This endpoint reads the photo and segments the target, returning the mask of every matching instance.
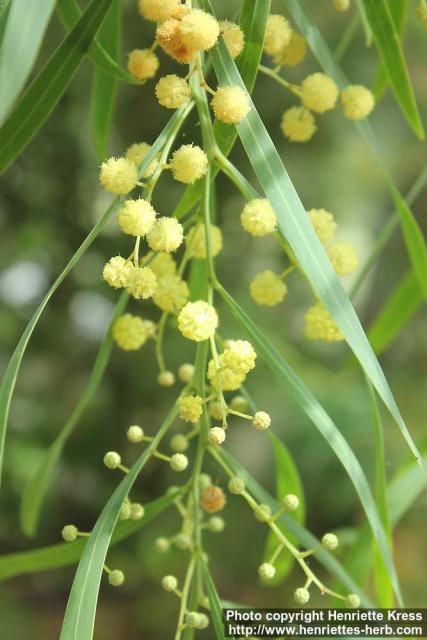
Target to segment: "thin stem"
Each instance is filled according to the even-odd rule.
[[[159,321],[156,339],[155,352],[160,372],[166,371],[166,367],[164,358],[163,353],[163,342],[165,329],[167,320],[169,316],[169,312],[165,311],[162,315]]]
[[[257,192],[241,173],[228,159],[222,152],[218,152],[215,158],[215,162],[218,167],[230,180],[238,189],[246,200],[251,200],[260,196]]]
[[[180,640],[183,631],[184,619],[187,608],[187,602],[196,561],[196,557],[193,555],[190,560],[181,594],[181,600],[180,609],[178,617],[176,633],[175,632],[174,640]]]
[[[300,97],[301,93],[300,88],[296,85],[290,83],[280,76],[275,70],[260,64],[259,67],[259,71],[275,80],[278,83],[297,96]]]

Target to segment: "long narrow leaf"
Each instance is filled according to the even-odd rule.
[[[402,41],[402,39],[408,7],[408,0],[389,0],[388,7],[397,32],[400,40]],[[377,75],[374,88],[374,94],[377,101],[382,97],[388,87],[389,81],[383,62],[381,61]]]
[[[0,172],[4,171],[23,150],[45,122],[68,86],[103,20],[113,0],[92,0],[78,22],[54,53],[30,86],[19,100],[0,130]]]
[[[233,636],[225,635],[225,630],[222,618],[222,606],[221,601],[216,590],[215,585],[208,568],[204,561],[201,561],[201,568],[206,591],[210,606],[210,612],[215,633],[216,640],[226,640],[226,638],[233,638]]]
[[[398,32],[386,0],[363,0],[368,21],[372,30],[375,42],[390,83],[402,111],[411,127],[420,139],[424,139],[424,133],[406,63],[402,49]]]
[[[68,601],[61,632],[60,640],[92,640],[93,634],[98,594],[106,556],[123,501],[130,491],[135,481],[156,448],[176,417],[178,412],[175,404],[172,410],[153,439],[120,483],[107,503],[98,519],[84,548]]]
[[[420,228],[411,211],[398,189],[393,179],[384,164],[381,151],[375,135],[368,121],[364,120],[357,123],[357,127],[370,147],[385,177],[390,194],[395,204],[400,220],[409,256],[421,290],[427,300],[427,247]],[[308,11],[305,0],[282,0],[282,4],[289,10],[299,29],[304,36],[314,55],[325,72],[333,78],[341,89],[350,84],[342,70],[336,62],[327,44]]]
[[[279,227],[291,248],[314,290],[325,305],[340,328],[350,347],[396,422],[405,440],[415,456],[422,462],[417,448],[404,422],[383,372],[372,349],[351,303],[344,291],[310,222],[305,210],[265,127],[252,104],[249,114],[237,127],[240,138],[261,185],[276,213]],[[240,76],[224,44],[220,42],[212,53],[214,65],[220,82],[224,84],[243,85]]]
[[[24,87],[35,61],[56,2],[56,0],[45,0],[41,3],[28,3],[28,0],[14,0],[9,11],[0,54],[0,124]]]
[[[117,87],[117,80],[96,66],[93,72],[92,89],[90,109],[90,118],[92,137],[98,157],[102,162],[108,154],[108,146],[110,131],[113,119],[116,101]],[[101,27],[99,34],[99,39],[107,51],[115,60],[118,56],[120,48],[121,10],[119,2],[115,0]]]
[[[0,557],[0,581],[22,575],[62,568],[78,563],[88,539],[81,539],[71,543],[62,543],[21,552],[6,554]],[[170,494],[162,497],[144,505],[144,517],[136,521],[119,522],[113,534],[110,546],[113,546],[130,536],[145,526],[172,504],[178,494]]]
[[[384,561],[387,567],[397,599],[401,602],[400,590],[396,572],[382,524],[367,479],[359,462],[346,440],[322,406],[311,393],[302,381],[254,323],[225,290],[220,288],[219,292],[229,307],[235,317],[249,336],[259,354],[280,382],[285,385],[288,391],[319,431],[331,448],[346,471],[357,493],[371,527],[374,536],[378,543]]]
[[[64,426],[48,449],[35,474],[30,480],[25,489],[21,503],[20,516],[21,526],[25,534],[30,537],[34,536],[37,530],[44,499],[52,479],[55,468],[67,441],[76,427],[95,393],[106,369],[112,351],[112,342],[111,327],[126,305],[129,296],[127,292],[123,292],[115,308],[110,325],[100,346],[91,374],[82,394],[73,411]]]

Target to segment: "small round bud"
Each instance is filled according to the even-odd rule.
[[[72,542],[76,540],[78,536],[78,528],[73,525],[67,525],[63,527],[61,534],[64,541],[68,542]]]
[[[360,597],[356,594],[349,594],[346,599],[346,603],[349,608],[357,608],[360,606],[361,602]]]
[[[130,519],[131,515],[131,505],[126,500],[122,505],[119,514],[119,519],[122,520],[126,520]]]
[[[155,93],[160,105],[170,109],[177,109],[184,105],[192,93],[187,80],[181,78],[175,74],[170,74],[160,78],[155,88]]]
[[[159,59],[155,53],[149,49],[135,49],[129,53],[127,67],[130,74],[137,79],[141,81],[153,78],[156,74],[160,64]]]
[[[142,428],[137,425],[133,425],[128,428],[127,433],[127,439],[132,443],[139,443],[143,440],[144,436],[144,432]]]
[[[323,113],[334,108],[338,97],[338,88],[334,80],[325,74],[318,72],[306,77],[301,86],[301,99],[305,107],[317,113]]]
[[[176,590],[178,586],[178,581],[176,577],[172,575],[167,575],[163,577],[161,582],[162,586],[165,591],[172,592]]]
[[[188,439],[183,435],[181,434],[177,434],[172,437],[172,438],[170,442],[170,446],[172,450],[178,453],[182,453],[186,451],[188,449],[189,445]]]
[[[273,579],[275,575],[276,571],[275,567],[272,564],[268,563],[264,563],[259,566],[258,570],[258,574],[261,580],[266,581]]]
[[[209,610],[210,608],[210,602],[208,597],[206,596],[204,596],[201,600],[200,602],[201,606]]]
[[[144,506],[139,503],[133,503],[131,506],[131,514],[130,516],[132,520],[138,520],[144,517],[145,511]]]
[[[118,570],[112,570],[108,575],[108,580],[111,586],[120,586],[124,583],[125,579],[124,573],[122,571]]]
[[[210,476],[207,474],[203,473],[199,475],[199,482],[198,482],[200,491],[201,490],[203,490],[212,485],[212,480]]]
[[[284,496],[282,503],[286,511],[292,512],[296,510],[299,506],[300,502],[297,496],[293,494],[288,494]]]
[[[179,488],[179,487],[175,485],[172,485],[168,487],[166,491],[166,495],[172,495],[178,492]]]
[[[208,524],[208,529],[212,532],[218,533],[223,531],[225,527],[225,524],[224,519],[218,516],[214,516],[209,519]]]
[[[271,513],[271,509],[269,505],[265,504],[262,504],[258,505],[254,512],[256,519],[260,522],[264,522],[268,521],[272,514]]]
[[[316,123],[314,117],[310,111],[304,107],[300,106],[296,106],[284,111],[281,122],[281,130],[284,136],[292,142],[301,143],[308,142],[313,136],[317,130]]]
[[[157,379],[160,386],[166,387],[170,387],[174,385],[175,381],[175,377],[172,371],[163,371],[161,372],[160,372]]]
[[[178,327],[181,333],[188,339],[198,342],[206,340],[213,336],[218,325],[218,317],[214,307],[204,301],[188,302],[181,311],[178,317]]]
[[[187,468],[188,464],[188,459],[184,454],[180,453],[175,453],[171,458],[170,465],[173,471],[179,472],[183,471]]]
[[[200,614],[196,612],[192,611],[186,614],[185,621],[187,625],[191,628],[198,628]]]
[[[350,5],[350,0],[333,0],[334,7],[336,11],[343,12],[347,11],[349,9]]]
[[[240,395],[236,395],[231,399],[230,404],[231,409],[243,413],[247,411],[249,404],[248,406],[248,401],[244,397]]]
[[[196,628],[200,630],[207,628],[209,625],[209,619],[207,615],[203,613],[199,613],[198,615],[199,617]]]
[[[211,513],[215,513],[222,510],[225,506],[226,500],[224,493],[221,488],[217,486],[211,485],[203,490],[201,494],[200,503],[202,507],[206,512]]]
[[[175,536],[174,541],[175,546],[179,549],[182,550],[190,549],[192,544],[191,542],[191,538],[187,535],[183,533],[180,533]]]
[[[335,550],[338,546],[339,543],[338,538],[335,534],[331,533],[328,533],[324,534],[321,541],[324,548],[330,551],[331,551]]]
[[[286,285],[279,276],[270,270],[266,270],[257,274],[250,283],[250,294],[257,304],[265,306],[274,306],[282,302],[287,292],[287,287]]]
[[[218,401],[213,401],[209,403],[209,412],[210,416],[216,420],[222,420],[223,416],[223,408],[220,402]]]
[[[227,124],[236,124],[240,122],[246,117],[250,110],[250,102],[247,93],[238,85],[228,86],[219,87],[215,93],[211,101],[211,106],[216,118],[221,121]]]
[[[181,146],[173,155],[170,164],[174,179],[185,184],[191,184],[205,175],[208,168],[208,158],[204,151],[199,147],[191,144]]]
[[[193,377],[195,369],[194,365],[193,365],[189,363],[185,363],[181,365],[180,366],[178,370],[178,376],[181,382],[185,383],[189,383]]]
[[[102,163],[100,171],[100,181],[103,187],[109,192],[116,195],[126,194],[134,189],[138,180],[138,172],[134,163],[130,160],[126,158],[115,158],[113,157]]]
[[[209,430],[208,435],[208,442],[213,445],[220,445],[224,442],[226,437],[226,433],[224,429],[220,427],[214,427]]]
[[[235,476],[229,480],[228,485],[228,490],[233,494],[237,495],[242,494],[245,490],[245,483],[243,479],[237,476]]]
[[[269,428],[271,424],[271,418],[269,414],[263,411],[257,411],[253,417],[252,421],[252,425],[255,429],[260,430],[265,430]]]
[[[170,548],[170,544],[169,540],[165,537],[160,537],[155,540],[155,541],[154,545],[155,549],[158,553],[166,553],[168,552]]]
[[[105,466],[110,469],[116,469],[121,463],[121,457],[118,453],[114,451],[110,451],[105,454],[103,460]]]
[[[308,590],[304,588],[297,588],[294,593],[293,596],[296,603],[301,604],[305,604],[309,602],[310,598],[310,594]]]

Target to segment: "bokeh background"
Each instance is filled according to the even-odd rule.
[[[117,297],[100,279],[101,266],[112,254],[130,252],[130,245],[112,221],[56,293],[38,325],[24,360],[12,406],[1,500],[0,549],[2,554],[59,542],[62,525],[72,522],[89,531],[118,481],[117,475],[104,469],[101,458],[107,449],[119,449],[130,462],[137,454],[125,440],[126,426],[137,422],[154,433],[175,393],[158,387],[152,346],[130,355],[115,349],[99,390],[67,446],[44,509],[39,533],[33,541],[25,538],[19,528],[18,510],[23,488],[74,407],[86,381]],[[86,61],[42,131],[1,179],[0,220],[2,247],[0,254],[0,366],[3,370],[34,308],[111,200],[98,185],[98,162],[93,149],[88,117],[92,66]],[[242,232],[238,221],[243,200],[225,178],[218,178],[218,216],[226,244],[217,264],[221,280],[274,342],[332,415],[373,480],[373,423],[363,376],[351,363],[345,345],[324,346],[308,343],[303,339],[303,315],[313,296],[301,277],[291,276],[286,301],[272,310],[255,306],[248,294],[248,283],[255,273],[266,268],[281,269],[283,258],[273,239],[255,240]],[[295,100],[271,80],[259,77],[253,97],[306,208],[325,207],[334,213],[339,225],[338,238],[354,243],[363,261],[393,210],[382,173],[357,130],[338,110],[320,118],[318,133],[309,145],[293,145],[283,139],[279,129],[280,116]],[[183,576],[187,553],[174,551],[166,556],[155,555],[152,544],[158,535],[171,535],[180,524],[173,508],[142,531],[109,552],[109,563],[124,570],[128,578],[122,589],[113,589],[102,581],[95,637],[101,640],[172,637],[178,601],[161,590],[158,580],[167,572]],[[307,504],[307,525],[317,536],[328,530],[351,529],[365,522],[352,485],[327,444],[261,362],[247,383],[258,404],[272,413],[274,429],[290,449],[302,477]],[[281,587],[261,588],[256,577],[266,533],[239,499],[231,497],[224,512],[226,532],[205,535],[212,570],[222,597],[254,606],[290,606],[292,590],[301,585],[301,574],[295,569]],[[0,585],[0,638],[57,638],[75,567],[13,579]],[[420,443],[425,435],[426,367],[426,311],[419,311],[380,359],[412,432]],[[405,194],[425,166],[425,146],[414,139],[389,91],[374,112],[371,121],[382,146],[384,161]],[[422,495],[395,530],[395,558],[408,606],[427,606],[427,552],[425,542],[427,499]],[[170,116],[153,98],[153,82],[142,88],[120,85],[110,151],[119,154],[134,141],[153,141]],[[409,266],[401,233],[397,231],[354,302],[367,329]],[[235,420],[226,444],[261,483],[274,492],[274,465],[269,439]],[[410,3],[405,49],[424,122],[426,118],[425,63],[427,55],[427,32],[414,20],[415,3]],[[360,23],[341,63],[352,81],[373,85],[377,67],[376,49],[367,46]],[[339,15],[328,0],[310,0],[309,7],[333,50],[357,9]],[[146,502],[161,495],[176,478],[162,463],[151,462],[137,482],[134,498]],[[124,1],[123,62],[129,49],[150,45],[154,30],[138,17],[134,2]],[[388,477],[407,456],[407,449],[394,424],[384,412]],[[192,358],[193,348],[170,327],[165,352],[171,369]],[[158,211],[170,214],[182,190],[165,175],[153,198]],[[64,35],[57,18],[53,19],[37,67],[41,66]],[[302,65],[287,74],[295,82],[319,68],[310,54]],[[427,191],[418,196],[412,210],[426,231]],[[199,141],[200,127],[193,115],[178,142]],[[224,336],[239,337],[239,330],[219,301]],[[231,158],[250,179],[252,171],[238,143]],[[223,15],[232,16],[240,3],[215,1]],[[218,467],[205,467],[223,487],[227,482]],[[162,56],[162,74],[175,68]],[[147,305],[145,315],[156,319],[157,311]],[[344,545],[339,554],[343,559],[349,548]],[[322,604],[316,595],[313,606]]]

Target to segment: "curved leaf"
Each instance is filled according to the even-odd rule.
[[[203,560],[200,560],[201,568],[206,591],[210,606],[210,612],[215,633],[216,640],[225,640],[226,638],[234,638],[234,636],[225,635],[225,629],[222,617],[222,604],[215,587],[215,585],[208,568],[206,564]]]
[[[116,319],[123,312],[129,297],[128,292],[123,292],[115,308],[110,325],[100,346],[94,365],[87,383],[71,415],[49,448],[34,476],[30,480],[26,487],[21,501],[20,516],[21,526],[25,534],[31,537],[35,535],[38,526],[42,505],[57,463],[67,441],[76,427],[97,389],[106,369],[111,353],[113,340],[111,333],[111,328]]]
[[[68,86],[113,1],[114,0],[91,0],[82,17],[60,45],[20,99],[0,130],[0,172],[4,171],[23,150],[47,119]]]
[[[56,2],[56,0],[45,0],[41,3],[30,3],[26,0],[13,0],[7,19],[0,55],[0,123],[4,118],[23,88],[28,78],[36,58]]]
[[[78,563],[87,542],[85,537],[71,543],[62,543],[21,552],[6,554],[0,557],[0,581],[22,575],[62,568]],[[115,545],[133,534],[145,526],[172,504],[178,494],[164,496],[144,505],[145,513],[142,519],[134,521],[119,522],[113,534],[111,541],[111,546]]]
[[[178,414],[176,404],[150,443],[120,483],[105,506],[94,527],[83,551],[68,601],[61,632],[60,640],[92,640],[99,588],[106,556],[123,501],[130,491],[135,481],[156,448]]]
[[[408,6],[408,0],[389,0],[388,7],[397,32],[401,41],[403,35]],[[381,99],[387,89],[389,83],[388,76],[383,63],[380,63],[374,88],[374,94],[377,101]]]

